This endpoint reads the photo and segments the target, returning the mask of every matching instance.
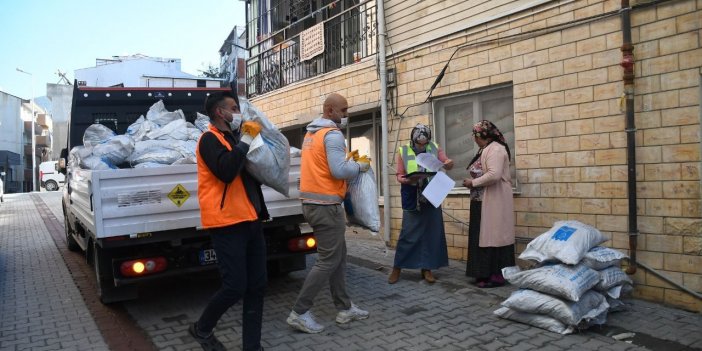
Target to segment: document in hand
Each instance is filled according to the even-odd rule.
[[[429,183],[422,193],[422,195],[434,205],[437,209],[441,204],[447,195],[450,191],[455,185],[455,181],[449,177],[443,172],[437,172],[433,179]]]
[[[443,163],[439,159],[433,155],[428,153],[423,153],[416,156],[417,164],[426,169],[435,172],[439,171],[443,167]]]

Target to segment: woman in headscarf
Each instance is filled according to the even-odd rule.
[[[425,153],[433,155],[443,163],[443,168],[449,170],[453,167],[453,163],[437,145],[431,141],[431,131],[429,127],[423,124],[419,124],[411,130],[409,143],[399,148],[396,161],[397,167],[396,177],[401,186],[401,194],[403,213],[402,226],[396,249],[393,269],[388,279],[389,284],[395,284],[399,279],[402,268],[415,269],[421,269],[422,278],[429,283],[434,283],[436,279],[432,273],[432,269],[448,266],[448,255],[441,207],[435,208],[421,193],[432,178],[425,175],[421,175],[406,177],[407,174],[427,171],[416,162],[416,156]]]
[[[510,169],[510,151],[502,133],[491,121],[483,120],[473,125],[473,135],[479,150],[468,166],[470,177],[463,180],[463,185],[470,189],[470,214],[468,248],[468,258],[466,275],[476,279],[475,284],[481,288],[486,288],[505,285],[505,281],[500,269],[515,265],[514,250],[515,235],[514,230],[514,208]]]

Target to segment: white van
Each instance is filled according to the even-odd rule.
[[[58,172],[58,161],[49,161],[40,163],[40,177],[41,187],[43,187],[48,191],[55,191],[59,189],[59,186],[65,184],[65,175]]]

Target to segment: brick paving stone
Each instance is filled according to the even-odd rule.
[[[510,286],[484,290],[475,288],[464,275],[465,263],[452,260],[449,266],[434,271],[438,282],[432,286],[421,280],[418,270],[404,270],[400,281],[392,286],[386,282],[394,255],[377,237],[370,237],[365,231],[350,228],[346,235],[350,263],[347,269],[347,282],[352,301],[371,312],[369,319],[339,326],[334,323],[335,312],[328,289],[321,290],[312,310],[326,329],[323,333],[312,335],[297,332],[288,327],[285,320],[304,280],[306,271],[271,278],[264,307],[263,344],[266,350],[462,350],[567,350],[574,349],[597,350],[638,350],[644,347],[612,339],[607,329],[586,331],[565,336],[495,317],[492,313],[515,288]],[[0,275],[11,267],[34,267],[36,283],[24,283],[25,277],[16,275],[0,281],[0,296],[6,301],[13,299],[13,303],[0,302],[0,348],[15,349],[15,345],[28,345],[32,342],[44,342],[47,350],[53,345],[73,349],[102,350],[106,349],[95,326],[95,318],[91,316],[64,265],[57,270],[68,274],[70,279],[52,279],[56,274],[54,267],[29,260],[28,255],[39,254],[60,259],[43,223],[32,210],[32,201],[28,197],[16,203],[27,212],[10,222],[11,228],[32,228],[33,250],[25,250],[11,257],[0,257]],[[163,281],[144,288],[141,299],[122,304],[144,333],[162,350],[195,350],[199,347],[186,333],[187,325],[196,319],[218,284],[212,277],[194,276]],[[608,316],[608,325],[697,348],[702,348],[702,337],[698,331],[702,321],[700,315],[634,299],[624,299],[630,310]],[[229,349],[239,349],[241,342],[241,308],[240,303],[225,314],[215,331]],[[13,249],[22,245],[15,236],[9,237],[0,232],[0,246]],[[60,202],[43,197],[50,210],[57,218],[61,218]],[[38,329],[43,331],[32,338],[22,339]],[[66,329],[64,318],[72,321],[72,326]],[[50,299],[45,297],[48,291],[54,291]],[[308,267],[315,258],[309,257]],[[163,296],[162,291],[173,292]]]

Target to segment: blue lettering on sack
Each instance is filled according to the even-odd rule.
[[[562,241],[567,241],[570,237],[577,229],[575,228],[570,227],[566,226],[562,226],[552,235],[552,239]]]

